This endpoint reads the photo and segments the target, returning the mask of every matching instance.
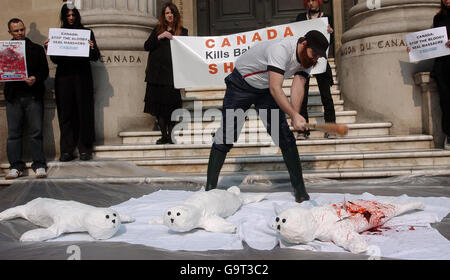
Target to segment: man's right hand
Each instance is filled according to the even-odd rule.
[[[292,117],[291,115],[291,123],[294,130],[299,131],[297,130],[303,131],[307,128],[304,127],[305,122],[306,124],[306,119],[305,121],[304,117],[297,113]]]

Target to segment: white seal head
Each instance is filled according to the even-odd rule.
[[[121,220],[119,214],[115,211],[111,209],[107,208],[97,209],[90,212],[85,216],[84,221],[85,226],[89,234],[94,238],[98,240],[103,240],[108,239],[115,235],[119,229],[121,225]]]
[[[277,216],[272,226],[275,230],[279,231],[280,234],[287,242],[295,244],[305,244],[314,240],[317,227],[317,225],[313,215],[311,215],[310,211],[299,206],[291,208],[284,211]]]
[[[201,224],[201,210],[191,205],[179,205],[167,209],[164,218],[164,224],[172,230],[179,232],[186,232],[191,230],[197,227]]]

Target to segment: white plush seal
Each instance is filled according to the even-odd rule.
[[[26,232],[21,236],[20,241],[42,241],[58,237],[63,233],[78,232],[87,232],[94,238],[100,240],[111,238],[118,230],[122,222],[134,222],[134,218],[125,215],[121,215],[112,209],[106,208],[100,208],[73,201],[67,201],[44,198],[37,198],[23,205],[11,208],[0,213],[0,221],[3,221],[16,218],[23,218],[34,224],[46,228],[37,229]]]
[[[341,247],[354,253],[360,253],[368,250],[368,244],[359,233],[382,225],[390,219],[409,211],[414,210],[423,210],[425,206],[422,202],[414,202],[401,204],[395,203],[381,203],[373,201],[358,200],[336,204],[314,207],[310,209],[306,209],[299,206],[290,208],[282,212],[276,217],[275,222],[272,227],[278,231],[282,239],[290,243],[297,244],[304,244],[317,239],[321,241],[331,241]]]
[[[242,205],[260,201],[265,198],[268,194],[243,194],[238,187],[234,186],[226,190],[215,189],[208,191],[200,191],[191,196],[180,205],[166,209],[165,214],[162,218],[157,218],[148,222],[151,224],[164,224],[172,230],[178,232],[186,232],[196,228],[202,228],[207,231],[214,232],[234,233],[237,227],[224,219],[234,214]]]

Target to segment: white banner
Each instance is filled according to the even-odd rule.
[[[17,81],[25,80],[29,76],[27,75],[26,58],[26,41],[22,40],[14,40],[10,41],[0,41],[0,82]]]
[[[328,18],[320,18],[311,20],[298,22],[270,27],[247,32],[223,36],[207,37],[183,36],[174,36],[174,39],[170,41],[171,46],[174,80],[174,84],[176,88],[219,86],[223,86],[225,77],[233,71],[234,67],[234,63],[239,56],[243,54],[254,45],[260,42],[288,37],[300,38],[306,34],[309,30],[317,30],[323,33],[329,41],[331,37],[327,31],[328,23]],[[318,64],[313,69],[311,74],[316,74],[326,72],[326,58],[320,58]]]
[[[406,33],[406,38],[407,44],[411,49],[409,54],[410,62],[415,62],[419,61],[443,56],[450,55],[450,48],[446,47],[445,44],[448,40],[446,27],[440,27],[407,34]]]
[[[89,48],[90,50],[89,42],[91,34],[91,30],[75,29],[71,29],[49,28],[49,36],[50,40],[48,46],[47,55],[59,56],[82,57],[89,57]]]

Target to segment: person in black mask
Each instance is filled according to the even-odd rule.
[[[334,83],[331,68],[328,62],[327,63],[326,72],[315,75],[318,85],[322,103],[324,107],[324,116],[325,122],[335,123],[336,119],[333,99],[331,93],[330,88]],[[306,12],[297,15],[296,21],[302,21],[314,19],[327,16],[321,9],[323,4],[322,0],[304,0],[304,7],[306,8]],[[300,113],[304,117],[307,122],[309,122],[307,107],[308,103],[308,96],[310,79],[308,76],[305,87],[305,93]],[[298,133],[297,139],[307,139],[310,134],[309,130],[307,130]],[[325,133],[324,138],[333,138],[336,136]],[[328,33],[334,33],[332,27],[328,24]]]
[[[50,56],[51,61],[57,65],[55,80],[55,93],[58,116],[60,131],[60,151],[61,155],[59,160],[63,162],[71,161],[75,158],[74,152],[77,147],[80,155],[80,160],[88,160],[92,159],[93,144],[95,140],[95,131],[94,96],[92,72],[90,62],[97,61],[100,57],[100,52],[97,46],[94,34],[91,29],[91,39],[89,40],[90,50],[89,57]],[[61,23],[61,28],[70,29],[89,29],[84,27],[81,23],[81,17],[77,8],[73,4],[67,3],[62,6],[60,17]],[[49,39],[48,38],[44,45],[47,47]]]

